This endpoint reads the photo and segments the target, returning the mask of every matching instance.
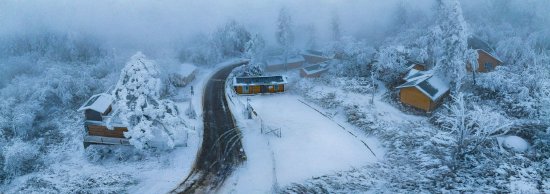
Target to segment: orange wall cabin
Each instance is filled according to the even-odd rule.
[[[284,92],[286,88],[285,86],[287,82],[286,77],[282,76],[265,76],[263,77],[238,77],[234,78],[233,83],[234,90],[237,94],[248,95]]]
[[[502,61],[501,61],[487,52],[481,49],[477,49],[478,55],[477,63],[478,61],[478,67],[476,72],[483,72],[481,73],[489,72],[493,70],[498,66],[502,64]],[[472,68],[470,63],[468,63],[467,66],[467,71],[471,72]]]
[[[449,95],[449,87],[448,83],[441,79],[437,77],[430,74],[425,74],[421,71],[410,69],[414,72],[417,72],[418,76],[407,76],[405,83],[397,87],[400,91],[399,90],[400,101],[405,104],[422,110],[428,112],[435,110],[441,103],[445,96]]]
[[[399,93],[401,102],[416,108],[423,110],[427,112],[430,112],[434,110],[440,105],[441,99],[437,100],[438,101],[433,101],[428,97],[417,89],[418,88],[411,87],[409,88],[402,88]]]

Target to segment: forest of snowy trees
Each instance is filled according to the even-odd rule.
[[[202,13],[186,6],[209,7],[212,1],[183,4],[170,1],[178,6],[152,4],[163,11],[151,11],[150,4],[137,4],[127,10],[126,4],[113,6],[111,26],[104,24],[108,19],[85,12],[70,19],[61,19],[73,13],[66,8],[50,19],[45,12],[31,13],[42,5],[51,11],[60,7],[43,2],[36,5],[12,1],[0,3],[0,24],[12,27],[0,29],[0,156],[0,191],[51,193],[111,193],[125,192],[125,186],[136,184],[132,173],[110,173],[109,168],[95,168],[80,175],[73,174],[81,167],[63,166],[65,160],[77,158],[95,165],[118,161],[138,163],[148,158],[169,153],[181,141],[180,134],[191,133],[190,126],[181,119],[184,114],[174,103],[166,76],[177,64],[188,62],[207,69],[225,60],[238,57],[252,59],[242,70],[242,75],[262,75],[262,64],[268,56],[290,56],[307,49],[320,50],[335,57],[329,73],[318,79],[293,81],[294,92],[326,109],[343,113],[349,122],[369,135],[377,137],[387,151],[384,161],[345,172],[341,172],[281,187],[287,193],[379,192],[414,193],[419,192],[550,193],[550,2],[534,0],[425,0],[418,2],[393,0],[381,3],[375,1],[330,3],[325,1],[319,13],[305,14],[313,2],[302,3],[282,1],[267,7],[257,2],[243,8],[226,1]],[[128,150],[103,148],[84,149],[81,144],[84,135],[82,114],[76,110],[92,95],[112,90],[124,122],[132,128],[126,135],[137,149]],[[420,113],[398,103],[395,87],[401,83],[407,60],[421,61],[451,84],[450,95],[437,110],[429,114]],[[377,108],[367,102],[357,103],[336,92],[315,88],[320,85],[368,97],[382,91],[386,102],[407,113],[426,117],[424,121],[396,124],[379,119],[371,110]],[[491,72],[482,74],[465,70],[466,64],[476,64],[477,53],[468,46],[468,38],[474,36],[485,41],[503,63]],[[517,137],[529,144],[528,148],[518,150],[504,144],[505,137]],[[109,5],[96,5],[72,2],[71,6],[101,10]],[[243,9],[259,9],[252,12],[259,17],[240,15]],[[226,15],[215,12],[227,8]],[[27,28],[26,24],[42,24]],[[64,181],[53,181],[62,176]],[[147,149],[160,146],[165,149]]]

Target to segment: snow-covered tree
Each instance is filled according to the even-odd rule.
[[[373,70],[376,71],[375,74],[378,74],[377,78],[384,81],[391,83],[393,82],[400,81],[400,77],[405,73],[407,69],[406,69],[405,65],[407,62],[405,56],[406,52],[404,46],[389,46],[387,47],[381,48],[379,52],[377,52],[376,57],[377,62],[376,62]]]
[[[473,154],[483,148],[484,144],[492,138],[507,133],[513,123],[499,112],[487,107],[483,107],[475,105],[468,105],[462,93],[458,93],[453,97],[453,103],[450,105],[446,105],[447,113],[439,115],[438,122],[442,123],[443,129],[449,132],[452,136],[454,147],[452,155],[452,167],[455,169],[460,167],[458,163],[463,160],[466,155]]]
[[[315,50],[317,47],[317,34],[315,26],[312,24],[307,26],[305,32],[306,32],[308,37],[307,36],[306,48],[308,49]]]
[[[245,27],[234,20],[231,20],[224,25],[217,29],[212,36],[212,43],[215,49],[218,51],[221,56],[237,56],[245,52],[246,48],[246,43],[251,39],[251,35]]]
[[[167,148],[173,148],[180,140],[183,136],[183,132],[188,132],[188,128],[180,117],[178,109],[171,100],[160,100],[160,90],[161,86],[160,73],[155,62],[147,59],[141,52],[139,52],[131,57],[122,71],[118,82],[114,91],[114,95],[116,100],[116,112],[128,127],[128,132],[125,133],[125,137],[129,138],[131,144],[140,149],[144,149],[152,147]]]
[[[340,24],[340,20],[339,15],[335,12],[333,12],[331,19],[330,27],[331,31],[330,30],[331,34],[332,41],[340,41],[342,34]]]
[[[263,61],[263,55],[266,44],[264,39],[258,34],[254,34],[250,40],[246,42],[245,47],[244,57],[250,58],[250,63],[255,63],[261,61]]]
[[[283,49],[284,60],[285,64],[287,63],[291,47],[294,41],[294,36],[292,28],[292,19],[288,10],[286,7],[284,7],[280,9],[277,21],[276,38],[277,41]]]
[[[466,75],[466,64],[476,58],[475,52],[471,50],[468,50],[467,45],[468,34],[467,25],[463,18],[461,4],[456,0],[437,0],[437,24],[433,29],[431,33],[435,40],[435,48],[432,48],[433,54],[436,60],[435,63],[435,71],[447,78],[455,87],[453,91],[458,91],[461,85],[462,80]]]

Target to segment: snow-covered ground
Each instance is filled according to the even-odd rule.
[[[69,146],[74,152],[58,151],[57,158],[66,158],[63,162],[48,164],[45,170],[18,177],[4,188],[8,189],[0,192],[13,193],[24,191],[35,191],[39,188],[45,192],[56,191],[62,193],[87,192],[94,193],[141,193],[146,194],[151,193],[165,193],[169,192],[179,185],[189,174],[202,141],[202,99],[203,89],[211,75],[218,69],[243,59],[232,59],[208,68],[200,68],[195,80],[185,87],[177,90],[176,103],[185,121],[191,128],[195,129],[195,133],[191,133],[187,138],[187,145],[178,145],[175,149],[168,152],[148,153],[140,154],[130,146],[99,146],[95,148],[110,148],[108,153],[103,149],[96,150],[93,146],[88,148],[96,151],[88,154],[82,149],[81,139],[74,139]],[[191,104],[198,115],[196,119],[190,119],[184,113]],[[74,129],[82,129],[80,123],[75,121]],[[191,95],[191,86],[193,86],[194,95]],[[80,115],[75,115],[75,120],[79,119]],[[78,130],[73,132],[80,133]],[[94,157],[89,159],[86,157]]]
[[[378,160],[361,141],[362,140],[367,143],[377,156],[383,156],[383,152],[375,138],[368,138],[355,131],[356,137],[341,127],[336,123],[302,102],[300,96],[289,94],[283,94],[248,96],[237,96],[231,93],[232,110],[243,133],[243,143],[247,159],[244,165],[235,172],[222,188],[222,192],[250,193],[263,193],[271,191],[275,187],[303,181],[312,177],[335,173],[340,171],[352,169]],[[251,120],[246,119],[243,111],[248,98],[251,105],[259,115]],[[280,129],[281,135],[280,139],[274,133],[262,134],[262,125],[264,131],[268,131]]]
[[[166,193],[172,190],[185,180],[191,170],[202,141],[203,118],[202,117],[202,100],[204,88],[210,77],[219,69],[244,59],[228,59],[226,62],[220,63],[211,68],[199,69],[196,79],[184,88],[180,89],[178,96],[183,101],[177,103],[179,110],[184,111],[188,109],[189,105],[192,105],[197,114],[197,119],[186,119],[186,122],[190,124],[196,130],[195,134],[189,135],[188,147],[177,148],[169,154],[170,160],[170,165],[153,165],[151,170],[142,172],[136,177],[140,177],[138,184],[130,189],[130,193]],[[191,96],[191,87],[192,85],[194,94]]]

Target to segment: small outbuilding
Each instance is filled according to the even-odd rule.
[[[284,76],[260,76],[258,77],[237,77],[233,78],[233,85],[234,89],[237,94],[255,94],[276,93],[285,92],[285,86],[287,83],[287,78]]]
[[[328,61],[332,59],[332,57],[324,55],[322,52],[313,50],[307,50],[301,53],[301,54],[304,59],[307,63],[312,64],[322,63]]]
[[[432,74],[412,69],[404,78],[407,82],[397,87],[400,91],[399,90],[400,101],[403,103],[411,106],[425,111],[430,112],[436,109],[441,103],[445,96],[449,95],[449,85],[444,81],[436,76],[432,75]]]
[[[484,41],[474,36],[468,38],[468,48],[473,49],[477,51],[478,55],[477,63],[478,63],[476,72],[483,72],[481,73],[493,71],[496,67],[497,66],[502,64],[503,62],[499,59],[495,55],[490,53],[494,53],[494,50]],[[472,65],[469,63],[467,63],[467,70],[471,72],[472,70]]]
[[[291,56],[286,59],[286,64],[285,61],[285,57],[282,56],[272,57],[268,59],[267,60],[265,64],[266,64],[265,70],[270,72],[277,71],[289,70],[299,68],[306,63],[305,59],[302,56],[299,55],[295,56]]]
[[[195,79],[196,75],[198,71],[197,67],[192,64],[186,63],[185,63],[181,65],[176,73],[172,73],[169,78],[172,84],[177,87],[184,87]]]
[[[300,69],[300,76],[304,78],[317,78],[321,76],[323,74],[328,71],[328,64],[326,63],[318,63],[320,64],[311,65]]]
[[[113,113],[113,99],[111,95],[103,93],[97,94],[89,98],[78,110],[84,112],[84,128],[86,132],[84,139],[84,147],[88,147],[91,144],[103,144],[116,145],[118,144],[129,145],[129,141],[124,136],[124,132],[128,131],[127,127],[121,124]],[[109,123],[109,126],[106,124]]]

